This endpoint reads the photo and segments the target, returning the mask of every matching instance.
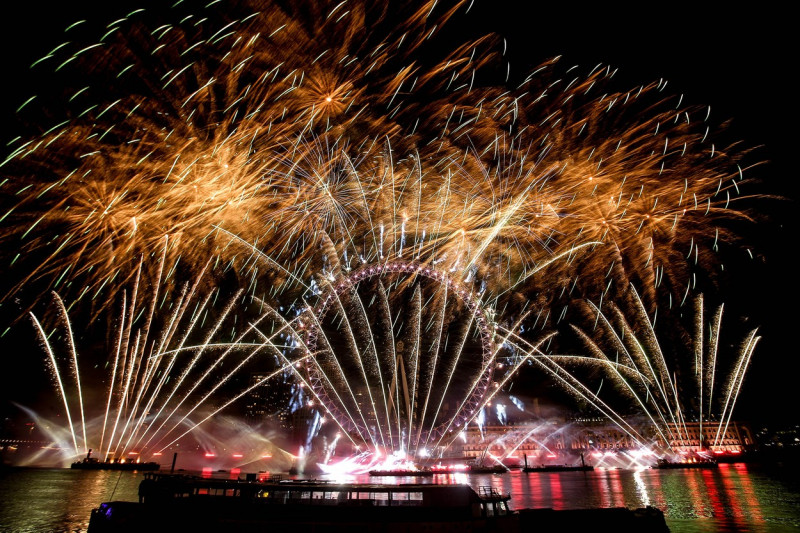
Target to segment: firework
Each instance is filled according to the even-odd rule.
[[[266,381],[293,375],[303,401],[314,405],[318,421],[330,418],[353,444],[419,453],[442,449],[527,362],[537,366],[640,439],[635,429],[563,366],[565,359],[543,353],[552,325],[565,318],[573,295],[613,299],[633,281],[643,288],[643,301],[654,305],[657,290],[682,303],[695,286],[698,270],[712,276],[720,243],[736,241],[731,222],[752,217],[737,205],[746,151],[716,145],[707,109],[690,108],[666,92],[664,81],[620,89],[611,67],[565,68],[558,59],[548,60],[517,85],[496,74],[503,55],[494,36],[453,45],[437,31],[467,6],[462,0],[447,8],[432,0],[418,4],[215,2],[193,14],[180,3],[154,19],[141,10],[111,24],[99,42],[61,45],[34,65],[88,81],[67,89],[67,102],[41,104],[64,109],[63,117],[16,141],[3,163],[1,237],[10,274],[5,298],[24,296],[23,308],[33,307],[36,296],[54,288],[81,311],[107,311],[121,299],[124,317],[110,357],[110,383],[99,447],[113,454],[134,447],[163,448]],[[268,351],[269,377],[232,395],[198,422],[197,410]],[[649,376],[640,364],[618,365],[600,357],[572,358],[661,383],[663,368]],[[37,320],[68,413],[71,409],[53,349]],[[206,323],[210,303],[224,294],[225,305]],[[163,311],[165,294],[177,295],[170,311]],[[20,112],[36,109],[41,99],[31,99]],[[165,323],[159,337],[151,329],[153,321]],[[72,375],[81,376],[73,355]]]
[[[222,388],[251,361],[287,347],[276,342],[277,333],[268,336],[256,345],[242,340],[268,316],[259,317],[239,334],[234,327],[223,333],[222,328],[231,323],[230,316],[232,308],[242,309],[241,292],[232,294],[221,309],[212,304],[219,296],[219,290],[203,291],[201,279],[185,285],[175,294],[162,294],[160,285],[149,295],[144,310],[138,307],[139,275],[129,295],[127,290],[122,293],[121,311],[106,375],[101,377],[107,384],[103,411],[93,408],[92,424],[88,424],[77,348],[73,339],[72,325],[60,295],[53,293],[60,320],[56,328],[48,335],[39,319],[30,313],[46,353],[56,389],[63,403],[75,454],[86,453],[90,448],[107,457],[124,457],[132,450],[160,451],[157,445],[167,438],[173,438],[180,427],[194,429],[211,416],[196,421],[200,412],[211,409],[214,414],[222,409],[210,407],[209,400],[215,392],[228,393],[230,388]],[[51,340],[60,330],[67,345],[63,349]],[[261,385],[286,370],[279,368],[255,385]],[[237,360],[234,368],[222,370],[226,358]],[[174,301],[169,310],[161,309],[158,303],[168,299]],[[251,390],[252,386],[228,401],[227,406]],[[94,377],[90,370],[86,375]]]
[[[140,10],[114,23],[100,41],[76,49],[69,43],[44,57],[35,68],[73,69],[97,84],[78,87],[65,105],[66,117],[39,135],[19,140],[4,163],[3,240],[15,282],[9,292],[54,288],[105,307],[134,275],[140,259],[167,245],[169,263],[182,263],[184,275],[195,276],[209,256],[254,281],[273,285],[287,279],[282,274],[266,281],[250,268],[248,251],[232,244],[232,234],[306,281],[320,271],[336,272],[388,258],[408,259],[445,268],[518,312],[522,294],[547,305],[556,289],[607,290],[609,271],[613,279],[642,281],[648,295],[664,282],[681,298],[692,282],[692,267],[707,268],[720,241],[732,238],[724,219],[749,217],[732,205],[742,178],[739,153],[713,145],[705,111],[688,108],[663,93],[664,83],[615,90],[611,68],[598,67],[583,75],[549,60],[517,87],[491,83],[490,73],[499,56],[489,37],[443,51],[435,32],[463,6],[444,11],[433,2],[394,8],[357,3],[293,6],[237,4],[195,15],[169,11],[162,25],[148,27]]]
[[[726,433],[754,351],[760,338],[756,328],[745,335],[735,357],[719,356],[723,306],[718,307],[709,323],[704,320],[705,308],[702,294],[696,298],[694,332],[685,348],[685,353],[670,354],[664,350],[656,335],[654,320],[649,317],[636,290],[632,286],[630,292],[632,315],[629,319],[615,304],[608,304],[608,311],[604,312],[594,304],[587,302],[596,327],[591,334],[574,326],[574,330],[584,342],[590,354],[588,363],[603,369],[618,391],[624,394],[632,405],[645,414],[666,446],[673,442],[690,440],[686,425],[687,421],[698,422],[702,439],[704,425],[717,426],[716,434],[709,443],[701,439],[700,448],[714,448],[721,444],[720,437]],[[597,400],[599,391],[591,396]],[[574,373],[570,373],[571,379],[576,379]]]

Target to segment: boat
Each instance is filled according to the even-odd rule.
[[[155,471],[160,469],[160,464],[155,462],[132,462],[110,461],[100,461],[94,458],[84,458],[83,460],[74,462],[70,465],[72,469],[89,470],[104,470],[127,471]]]
[[[477,492],[468,485],[340,483],[316,480],[268,480],[258,481],[211,479],[194,476],[147,473],[139,488],[139,502],[105,502],[92,511],[88,531],[92,533],[99,533],[153,529],[168,531],[266,531],[382,531],[386,524],[393,524],[399,532],[419,528],[425,531],[457,530],[472,531],[506,531],[505,523],[512,515],[508,505],[510,494],[502,494],[492,487],[483,487]]]
[[[572,465],[566,464],[560,465],[548,464],[550,465],[530,466],[524,467],[523,471],[528,473],[537,472],[557,472],[580,471],[593,471],[595,466],[589,465]]]
[[[581,464],[542,464],[538,466],[528,466],[527,454],[524,458],[525,465],[522,470],[527,473],[542,472],[559,472],[582,471],[593,471],[595,466],[586,464],[584,458],[582,452],[580,456]]]
[[[495,462],[487,461],[487,457],[489,454],[489,446],[487,446],[480,455],[467,465],[465,470],[467,473],[480,474],[507,473],[510,469],[499,461]]]
[[[155,462],[118,461],[112,460],[101,461],[91,455],[93,450],[89,449],[85,458],[80,461],[73,462],[70,469],[91,470],[105,470],[128,471],[155,471],[160,469],[160,464]]]
[[[467,466],[466,473],[479,474],[486,474],[505,473],[509,471],[509,468],[504,465],[500,464],[490,465],[484,465],[475,464]]]
[[[432,476],[435,472],[430,469],[419,469],[415,470],[407,469],[392,469],[390,470],[373,470],[369,471],[369,476],[382,477],[387,477],[410,476],[418,477],[425,476]]]
[[[708,459],[703,459],[691,461],[671,461],[667,459],[659,459],[656,464],[651,467],[657,469],[694,469],[715,468],[719,467],[716,461]]]
[[[139,487],[139,501],[109,501],[92,510],[88,529],[89,533],[121,533],[145,531],[184,531],[201,532],[236,531],[242,533],[315,531],[351,533],[368,532],[405,532],[414,531],[471,533],[476,532],[519,533],[524,531],[560,529],[569,530],[613,530],[619,533],[638,531],[668,532],[663,512],[651,507],[634,510],[623,508],[586,509],[555,511],[551,509],[524,509],[512,511],[509,506],[510,494],[502,494],[492,487],[480,487],[477,491],[468,485],[411,483],[407,484],[343,483],[316,480],[244,479],[213,479],[178,474],[146,473]]]

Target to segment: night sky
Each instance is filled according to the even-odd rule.
[[[467,19],[458,16],[450,23],[467,38],[493,31],[507,38],[512,69],[520,75],[550,56],[565,55],[565,63],[589,66],[602,62],[620,68],[619,78],[628,86],[666,78],[671,94],[684,93],[688,103],[711,106],[716,121],[732,120],[725,133],[729,140],[740,140],[748,147],[759,147],[748,160],[766,162],[748,175],[761,181],[748,191],[775,197],[752,203],[760,212],[770,215],[750,228],[747,238],[756,259],[750,260],[743,249],[739,263],[729,265],[729,278],[721,291],[725,295],[726,313],[750,316],[752,325],[760,325],[763,338],[756,351],[737,412],[755,422],[800,419],[800,414],[785,408],[796,404],[796,374],[789,370],[798,354],[794,338],[798,285],[790,254],[797,243],[796,168],[790,159],[796,152],[798,110],[796,88],[788,79],[796,68],[790,28],[792,17],[754,4],[749,11],[722,11],[711,8],[671,7],[655,13],[620,9],[617,13],[598,7],[585,11],[571,4],[524,11],[512,8],[519,1],[478,1]],[[63,28],[75,20],[86,19],[107,23],[146,3],[126,0],[100,9],[94,2],[81,1],[67,2],[16,2],[2,7],[0,42],[3,53],[3,98],[0,103],[3,142],[15,136],[21,129],[14,119],[14,110],[47,79],[43,69],[33,77],[27,66],[63,41]],[[8,393],[28,377],[15,375],[15,369],[31,370],[20,358],[43,358],[42,353],[17,352],[16,347],[0,339],[3,413],[8,411]],[[32,340],[35,332],[26,321],[14,327],[28,328]]]

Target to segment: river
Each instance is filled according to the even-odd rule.
[[[797,470],[744,464],[722,464],[718,469],[698,470],[618,470],[598,469],[592,472],[524,473],[517,470],[503,475],[480,475],[452,474],[418,479],[422,482],[453,483],[468,483],[476,487],[489,485],[512,494],[512,508],[540,508],[569,509],[603,507],[639,507],[650,505],[663,509],[672,532],[777,532],[800,531],[800,483]],[[136,500],[141,472],[75,471],[64,469],[11,469],[0,474],[0,532],[86,532],[91,509],[104,500]],[[385,482],[407,483],[417,481],[412,478],[380,478]],[[341,479],[350,482],[370,482],[369,476]]]

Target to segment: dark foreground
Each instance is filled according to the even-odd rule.
[[[794,533],[800,531],[800,469],[793,461],[778,467],[769,465],[725,464],[713,469],[653,469],[633,470],[598,468],[590,472],[525,473],[518,469],[502,474],[451,474],[422,478],[382,478],[380,483],[469,483],[475,491],[490,484],[497,492],[510,493],[509,509],[516,510],[527,508],[563,510],[656,507],[663,510],[668,527],[672,533]],[[138,487],[145,473],[120,471],[13,468],[0,472],[0,531],[39,531],[71,533],[86,532],[92,510],[103,502],[118,501],[138,502]],[[329,476],[337,481],[368,483],[376,481],[367,475],[354,476]],[[216,478],[232,478],[235,474],[215,472],[226,465],[215,463],[206,475]],[[566,533],[571,530],[558,528],[553,533]],[[156,524],[148,530],[157,530]]]
[[[548,509],[510,511],[508,505],[510,496],[484,486],[477,492],[467,485],[333,483],[321,481],[266,481],[216,480],[185,476],[148,475],[139,488],[140,502],[106,502],[93,511],[89,528],[90,533],[143,531],[147,529],[205,531],[264,531],[419,532],[423,531],[482,532],[515,532],[561,528],[567,531],[586,530],[642,531],[669,532],[662,511],[651,507],[634,510],[623,508],[557,511]]]

